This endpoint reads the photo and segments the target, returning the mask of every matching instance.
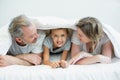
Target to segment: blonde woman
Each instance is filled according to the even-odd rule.
[[[70,60],[69,64],[87,64],[102,63],[109,63],[111,62],[111,58],[113,53],[113,48],[112,44],[110,40],[103,30],[102,25],[96,18],[92,17],[87,17],[82,19],[76,24],[77,28],[77,31],[74,32],[72,38],[72,48],[71,55],[72,59]]]

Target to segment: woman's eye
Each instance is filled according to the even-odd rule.
[[[79,33],[79,37],[82,37],[81,33],[80,35]]]

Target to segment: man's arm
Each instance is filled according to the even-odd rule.
[[[13,56],[7,55],[0,55],[0,67],[2,67],[12,65],[23,65],[28,66],[32,65],[32,64],[28,62]]]
[[[41,62],[41,58],[42,54],[41,53],[37,54],[32,53],[28,53],[26,54],[22,54],[15,56],[20,59],[21,59],[30,63],[30,64],[37,65],[41,64],[42,60]]]

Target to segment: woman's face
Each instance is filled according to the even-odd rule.
[[[62,47],[66,42],[67,38],[67,33],[65,29],[55,29],[54,31],[53,29],[51,35],[53,40],[54,46],[54,48],[58,47]]]
[[[77,35],[81,42],[87,43],[92,41],[84,34],[80,28],[77,28]]]

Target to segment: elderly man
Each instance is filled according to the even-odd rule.
[[[42,48],[42,44],[45,37],[45,32],[40,30],[37,30],[35,25],[33,21],[29,18],[24,15],[20,15],[20,16],[15,17],[12,21],[9,26],[9,31],[11,35],[12,39],[12,44],[10,48],[9,47],[8,55],[0,55],[0,66],[16,65],[39,65],[41,62],[41,58],[43,50]]]

